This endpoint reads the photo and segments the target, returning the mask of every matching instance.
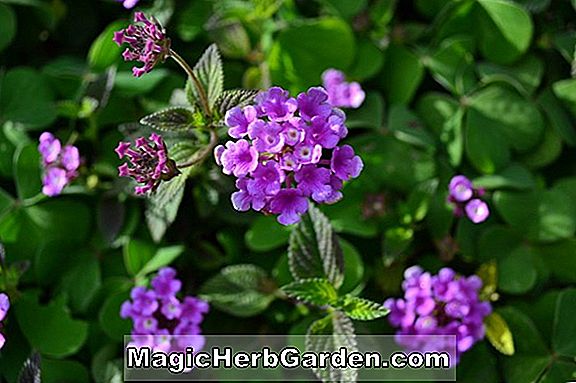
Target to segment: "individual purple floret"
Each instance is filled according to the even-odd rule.
[[[120,316],[125,319],[129,318],[133,321],[132,338],[132,344],[139,346],[146,346],[167,352],[179,350],[183,347],[173,335],[185,335],[185,346],[192,346],[196,350],[202,349],[204,342],[204,338],[201,334],[200,325],[209,309],[208,303],[196,297],[188,296],[180,300],[177,295],[183,285],[176,277],[176,271],[168,266],[159,270],[151,282],[151,290],[143,286],[134,287],[131,292],[131,298],[123,303],[121,307]]]
[[[355,82],[350,83],[346,82],[344,73],[335,69],[328,69],[322,74],[323,86],[327,90],[330,104],[336,107],[353,108],[358,108],[363,102],[365,98],[365,93],[362,89],[359,83]]]
[[[475,224],[485,221],[490,216],[490,211],[486,202],[482,201],[479,197],[483,196],[485,192],[482,188],[474,188],[472,182],[466,177],[462,175],[457,175],[452,178],[449,184],[449,192],[448,201],[455,205],[454,214],[459,217],[463,216],[464,214]]]
[[[231,195],[234,209],[241,211],[252,209],[267,214],[277,214],[279,223],[287,225],[299,222],[301,215],[307,212],[310,198],[317,203],[334,203],[342,198],[341,190],[344,182],[359,176],[363,167],[362,161],[350,145],[337,146],[346,135],[348,131],[345,125],[346,116],[342,111],[329,104],[327,92],[323,88],[314,87],[294,98],[283,88],[274,87],[255,97],[255,105],[232,108],[226,114],[225,121],[231,137],[238,139],[216,147],[214,153],[217,165],[222,166],[224,174],[237,176],[236,186],[238,190]]]
[[[180,174],[175,162],[169,158],[165,142],[158,134],[152,133],[147,140],[145,137],[139,137],[135,142],[133,147],[129,142],[120,142],[115,151],[120,159],[126,157],[129,162],[121,165],[118,169],[120,176],[130,177],[136,180],[140,185],[135,187],[135,194],[140,195],[156,190],[156,189],[162,181],[167,181]]]
[[[146,73],[148,73],[160,62],[164,62],[166,58],[170,55],[170,39],[166,37],[165,31],[158,21],[153,18],[149,19],[141,12],[135,12],[134,17],[134,24],[129,25],[126,29],[121,30],[114,33],[113,41],[120,47],[125,43],[129,45],[122,55],[125,61],[138,61],[144,64],[142,67],[133,67],[133,72],[134,76],[139,77]],[[126,1],[129,5],[134,2]]]
[[[60,194],[66,185],[78,176],[78,169],[81,163],[79,152],[75,146],[69,145],[62,146],[61,141],[48,132],[45,132],[40,135],[38,149],[41,155],[44,174],[42,179],[43,185],[42,193],[48,196],[52,197]]]
[[[115,0],[123,3],[123,5],[126,9],[130,9],[135,7],[139,1],[140,0]]]
[[[485,331],[483,320],[492,312],[491,303],[479,300],[479,291],[482,286],[482,282],[478,276],[474,275],[468,277],[458,276],[451,268],[442,268],[436,276],[425,272],[418,266],[414,266],[405,270],[403,283],[404,297],[396,299],[391,298],[384,301],[384,306],[391,310],[388,318],[391,325],[398,328],[396,335],[397,342],[410,351],[445,351],[447,344],[437,344],[439,338],[431,337],[411,337],[408,335],[455,335],[457,356],[467,351],[478,341],[483,339]]]
[[[6,318],[8,311],[10,307],[10,301],[8,295],[5,293],[0,293],[0,331],[2,328],[2,324],[1,322]],[[5,339],[4,335],[0,332],[0,350],[2,349],[5,343]]]

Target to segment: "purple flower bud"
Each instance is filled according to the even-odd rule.
[[[38,149],[42,158],[42,164],[44,168],[44,174],[42,179],[43,185],[42,193],[46,195],[52,197],[59,195],[65,187],[78,175],[77,171],[81,163],[79,152],[77,148],[71,145],[62,146],[60,141],[49,132],[45,132],[40,135]]]
[[[139,1],[140,0],[115,0],[123,3],[123,5],[126,9],[130,9],[135,7]]]
[[[43,161],[45,165],[51,164],[57,160],[60,154],[61,150],[61,145],[60,141],[56,138],[49,132],[45,132],[41,134],[39,139],[40,143],[38,149],[42,157]]]
[[[479,199],[472,199],[466,204],[465,208],[466,214],[470,220],[474,223],[480,223],[486,220],[490,213],[488,206],[485,202]]]
[[[335,69],[327,69],[322,75],[323,85],[329,95],[328,100],[331,105],[336,107],[353,108],[358,108],[363,102],[365,98],[365,93],[358,82],[346,83],[344,73]]]
[[[134,24],[123,30],[114,33],[113,41],[118,45],[128,43],[128,47],[123,54],[124,61],[138,61],[144,64],[142,67],[134,67],[133,72],[134,76],[139,77],[146,73],[149,73],[158,63],[163,62],[170,54],[170,39],[166,37],[163,27],[154,19],[150,20],[141,12],[135,12],[134,17]],[[125,0],[124,4],[133,7],[137,1],[131,0]]]
[[[463,202],[468,200],[472,197],[474,192],[473,188],[472,183],[469,179],[461,175],[459,175],[452,178],[449,185],[449,196],[454,200],[459,202]]]
[[[42,180],[43,184],[42,193],[50,197],[53,197],[59,195],[68,183],[68,179],[66,170],[56,167],[49,167],[46,171]]]
[[[161,182],[170,180],[180,174],[175,162],[168,157],[166,145],[162,137],[152,132],[148,140],[143,137],[136,139],[134,146],[127,142],[120,142],[116,148],[115,151],[121,159],[125,157],[127,158],[131,166],[127,163],[123,164],[118,168],[119,176],[128,177],[132,178],[141,185],[135,187],[135,194],[139,195],[155,191]]]
[[[10,301],[8,295],[5,293],[0,293],[0,321],[3,321],[7,315],[8,311],[10,307]]]

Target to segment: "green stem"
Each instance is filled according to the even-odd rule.
[[[204,88],[195,74],[193,70],[183,58],[174,51],[175,50],[170,49],[169,56],[173,58],[184,70],[188,75],[192,81],[199,95],[201,104],[206,116],[210,117],[211,113],[205,89]]]
[[[39,193],[34,196],[23,200],[22,201],[22,206],[27,207],[35,205],[40,202],[41,202],[47,198],[47,196],[42,193]]]

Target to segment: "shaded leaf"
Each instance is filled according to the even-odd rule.
[[[194,110],[190,108],[180,107],[172,107],[154,113],[145,117],[140,120],[141,124],[149,126],[157,130],[175,132],[185,132],[199,126]]]
[[[242,107],[247,105],[251,103],[256,95],[260,92],[256,89],[236,89],[232,90],[227,90],[223,91],[214,104],[214,108],[223,119],[227,111],[234,107]]]

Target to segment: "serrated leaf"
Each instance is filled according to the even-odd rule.
[[[202,125],[201,116],[198,116],[193,109],[182,107],[172,107],[154,113],[145,117],[140,120],[141,124],[149,126],[157,130],[175,132],[185,132]]]
[[[31,356],[26,360],[18,377],[18,383],[41,383],[41,357],[37,352],[33,352]]]
[[[490,343],[501,353],[509,356],[514,355],[515,351],[512,333],[503,317],[494,312],[484,319],[484,323],[486,330],[486,336]]]
[[[297,281],[284,286],[281,289],[285,294],[294,299],[318,306],[331,305],[335,303],[338,298],[337,292],[332,284],[328,280],[321,278],[311,278]]]
[[[207,281],[202,287],[200,296],[217,308],[227,313],[241,317],[247,317],[256,315],[264,311],[275,298],[274,293],[276,289],[265,270],[257,266],[248,264],[242,264],[225,267],[220,273]]]
[[[222,93],[215,102],[214,109],[218,114],[219,116],[224,117],[228,110],[234,107],[242,107],[247,105],[251,103],[256,95],[260,92],[256,89],[234,89],[232,90],[227,90]]]
[[[330,221],[318,208],[311,206],[308,212],[294,229],[290,237],[288,253],[289,255],[289,266],[295,280],[309,278],[326,278],[337,289],[342,285],[344,273],[343,254],[337,238],[333,231]]]
[[[353,323],[345,314],[339,311],[335,311],[330,315],[312,323],[308,329],[305,340],[307,352],[332,352],[337,351],[343,347],[347,349],[348,353],[358,351],[358,348]],[[316,376],[324,382],[353,382],[357,381],[358,373],[357,369],[346,368],[344,369],[332,368],[313,369]]]
[[[217,99],[219,98],[223,91],[223,81],[224,77],[223,73],[222,62],[217,46],[212,43],[206,50],[193,69],[194,73],[203,87],[206,93],[207,101],[212,110]],[[188,99],[191,105],[201,106],[200,101],[200,96],[191,79],[188,79],[186,88]]]
[[[356,297],[348,294],[338,299],[339,300],[335,306],[346,314],[350,319],[366,321],[376,319],[384,316],[388,314],[389,310],[379,303],[374,302],[367,299]]]

